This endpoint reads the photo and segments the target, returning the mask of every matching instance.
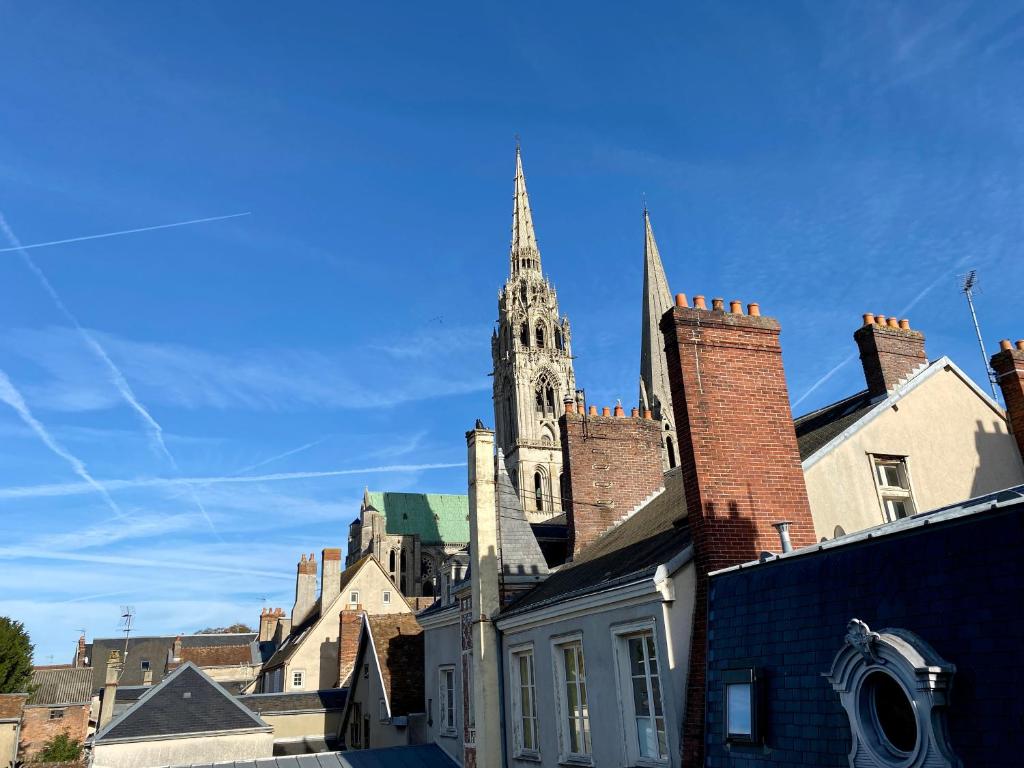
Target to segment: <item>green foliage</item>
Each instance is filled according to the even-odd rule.
[[[0,694],[12,693],[28,691],[32,675],[32,662],[33,646],[23,624],[7,617],[0,617]]]
[[[82,746],[80,742],[69,738],[67,734],[62,733],[49,740],[35,758],[35,762],[70,762],[78,760],[81,756]]]
[[[216,628],[211,627],[199,630],[196,634],[218,634],[241,633],[254,633],[254,630],[244,623],[236,623],[229,626]]]

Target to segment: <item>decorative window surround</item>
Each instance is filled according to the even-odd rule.
[[[440,733],[444,736],[457,736],[455,714],[456,703],[455,698],[455,667],[448,665],[439,668],[438,675],[438,683],[439,689],[438,693],[440,724]]]
[[[835,658],[830,672],[825,675],[839,696],[850,722],[852,741],[849,762],[851,768],[959,768],[962,764],[955,755],[949,742],[945,721],[945,707],[955,666],[941,658],[927,643],[909,631],[901,629],[885,629],[880,632],[871,631],[867,624],[853,618],[847,625],[846,642]]]

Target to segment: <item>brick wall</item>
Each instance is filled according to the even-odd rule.
[[[574,555],[616,524],[652,493],[663,486],[661,429],[660,422],[638,416],[635,409],[632,416],[626,418],[620,406],[615,409],[616,415],[597,415],[595,407],[589,415],[576,412],[572,404],[560,420],[564,471],[569,479],[567,486],[569,501],[567,520],[569,532],[569,551]]]
[[[703,297],[695,297],[695,308],[685,307],[685,297],[677,297],[677,306],[662,318],[686,501],[688,522],[695,545],[696,599],[684,720],[683,766],[702,766],[704,715],[704,681],[707,625],[707,572],[756,558],[762,550],[779,551],[780,543],[773,522],[790,521],[793,547],[813,544],[815,537],[795,435],[779,345],[780,326],[775,319],[760,316],[757,304],[749,305],[749,314],[742,314],[738,301],[731,304],[731,312],[724,311],[724,302],[716,299],[711,312],[703,308]]]
[[[53,737],[65,732],[69,737],[82,743],[86,740],[89,721],[89,704],[63,707],[31,706],[24,709],[22,720],[19,751],[20,759],[30,761]],[[50,719],[51,709],[63,709],[64,717],[57,719]]]
[[[340,612],[339,623],[338,658],[338,687],[345,687],[352,672],[355,664],[362,625],[363,610],[358,606],[354,609],[346,609]]]
[[[873,396],[883,395],[895,386],[900,380],[908,377],[923,364],[928,363],[924,344],[925,338],[921,332],[911,329],[907,320],[897,321],[895,317],[888,318],[867,313],[864,317],[864,325],[853,334],[857,343],[869,393]]]
[[[1016,440],[1022,459],[1024,459],[1024,340],[1018,340],[1015,347],[1007,340],[1002,340],[1001,350],[991,358],[991,365],[998,378],[1006,407],[1006,411],[1011,430]]]
[[[947,711],[951,745],[964,766],[1019,766],[1024,749],[1019,691],[1024,682],[1024,671],[1015,660],[1024,641],[1024,617],[1015,598],[1024,582],[1022,509],[1018,506],[908,531],[711,577],[709,609],[714,617],[708,664],[707,765],[713,768],[808,765],[841,768],[849,766],[850,728],[838,695],[824,676],[844,642],[847,622],[857,617],[876,631],[897,627],[915,633],[955,668]],[[749,666],[758,667],[764,695],[762,702],[764,747],[725,746],[723,734],[723,670]]]

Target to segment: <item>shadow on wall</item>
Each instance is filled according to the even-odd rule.
[[[339,645],[338,641],[324,640],[320,645],[320,667],[319,678],[317,682],[317,688],[322,690],[338,687],[338,667]]]
[[[979,496],[1019,484],[1022,480],[1022,469],[1019,457],[1015,456],[1014,440],[1011,435],[997,431],[994,423],[992,432],[985,429],[985,424],[980,420],[976,420],[975,445],[977,461],[969,497]]]

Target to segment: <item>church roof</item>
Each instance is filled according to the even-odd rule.
[[[385,517],[387,535],[418,535],[423,544],[452,544],[468,542],[470,537],[468,516],[469,512],[468,495],[383,492],[366,491],[364,504],[374,508]]]

